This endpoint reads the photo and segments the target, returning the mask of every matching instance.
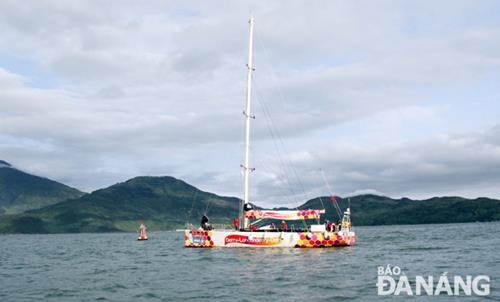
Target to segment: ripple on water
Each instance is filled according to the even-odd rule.
[[[135,298],[144,298],[148,299],[153,298],[159,298],[158,296],[150,292],[145,292],[147,293],[143,293],[132,296]]]
[[[489,274],[494,281],[500,279],[500,259],[497,251],[500,247],[500,223],[430,225],[386,227],[357,227],[358,243],[355,247],[330,249],[184,249],[177,237],[183,234],[168,232],[156,232],[149,242],[138,244],[134,234],[125,234],[17,235],[0,237],[1,262],[0,279],[0,300],[79,301],[83,300],[116,301],[184,301],[234,301],[237,296],[239,301],[279,301],[286,297],[288,301],[362,301],[381,300],[376,294],[377,267],[389,264],[401,266],[409,276],[433,274],[439,274],[445,271],[455,274]],[[498,293],[492,290],[491,300],[500,300]],[[452,297],[440,297],[440,301],[453,301]]]
[[[67,290],[55,288],[48,288],[44,296],[46,298],[68,297],[72,297],[77,296],[78,292],[79,291],[71,290]]]
[[[108,292],[116,292],[122,289],[127,289],[127,287],[125,285],[121,284],[114,284],[110,286],[106,286],[102,288],[103,291]]]
[[[451,249],[447,247],[433,246],[410,246],[408,247],[403,247],[398,249],[401,251],[427,251],[442,250],[446,250]]]

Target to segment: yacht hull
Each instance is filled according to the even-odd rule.
[[[324,232],[287,232],[265,231],[259,231],[255,232],[247,231],[209,230],[211,231],[197,230],[185,230],[184,239],[185,243],[185,247],[201,248],[222,247],[275,247],[298,248],[324,248],[355,245],[356,239],[356,235],[354,231]]]

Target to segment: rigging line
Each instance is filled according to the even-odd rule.
[[[208,211],[211,205],[211,200],[209,197],[205,210],[205,214],[208,214]]]
[[[263,51],[265,55],[268,62],[271,62],[269,53],[265,45],[261,40],[259,35],[256,35],[257,41],[259,43],[256,43]],[[297,180],[303,192],[305,200],[306,198],[307,200],[307,195],[304,188],[303,184],[298,176],[296,169],[292,166],[292,169]],[[278,92],[282,106],[283,107],[286,102],[283,92],[280,85],[279,84],[275,86],[278,88]],[[267,64],[266,67],[269,66],[269,68],[276,79],[280,79],[279,78],[272,64]],[[286,149],[282,140],[279,136],[280,141],[285,152],[286,154]]]
[[[285,181],[280,181],[273,187],[275,187],[279,190],[280,194],[280,198],[286,200],[287,204],[297,204],[301,202],[296,199],[296,195],[294,192],[291,197],[289,193],[285,190],[290,187],[289,186],[289,180],[285,178],[281,179]],[[258,159],[254,159],[255,162],[261,167],[266,167],[267,170],[272,173],[276,175],[286,175],[286,173],[282,171],[283,169],[278,165],[279,168],[274,167],[271,165],[264,165],[262,161]]]
[[[291,198],[288,193],[288,192],[285,191],[285,186],[284,188],[283,183],[279,183],[281,184],[274,186],[277,188],[278,188],[281,194],[281,198],[286,199],[286,200],[288,204],[297,203],[297,201],[295,200],[291,200]],[[278,171],[274,168],[270,168],[273,166],[268,165],[264,165],[262,161],[254,157],[254,162],[260,167],[265,167],[272,173],[279,175],[283,172],[279,171]]]
[[[282,171],[285,180],[288,184],[289,188],[292,193],[295,200],[294,204],[300,204],[300,202],[295,199],[298,196],[291,184],[290,178],[288,177],[289,173],[284,169],[287,167],[284,162],[282,154],[276,139],[277,134],[275,129],[272,128],[273,124],[271,118],[270,113],[268,109],[261,100],[263,98],[260,94],[260,90],[257,89],[257,85],[254,80],[254,85],[256,93],[256,98],[263,111],[265,119],[267,120],[266,126],[272,138],[273,144],[276,150],[280,164],[279,166]],[[305,221],[303,222],[304,227],[308,227]],[[296,206],[297,211],[299,206]]]
[[[304,195],[304,199],[307,199],[307,195],[304,188],[303,183],[301,182],[297,172],[294,166],[290,164],[292,163],[288,160],[288,162],[299,185]],[[257,43],[263,50],[269,62],[270,62],[269,56],[264,44],[257,35],[257,39],[259,43]],[[281,87],[277,85],[279,96],[280,96],[281,106],[284,107],[285,101],[284,95],[283,95]],[[276,131],[277,136],[283,150],[286,155],[286,149],[283,140],[280,135],[278,131]],[[274,69],[272,65],[268,64],[275,78],[278,78]],[[271,115],[269,114],[270,121],[272,125],[276,130],[278,128],[275,126]],[[255,80],[254,81],[256,87],[258,85],[257,84]]]
[[[263,111],[265,119],[267,120],[266,126],[272,138],[273,144],[276,150],[280,164],[279,167],[283,176],[289,187],[289,188],[293,195],[294,199],[296,198],[297,194],[291,185],[290,179],[288,176],[290,173],[284,169],[287,167],[283,159],[281,152],[277,143],[276,134],[271,125],[270,117],[270,113],[261,100],[261,96],[255,83],[256,98]],[[297,199],[293,201],[298,202]]]
[[[290,180],[288,176],[288,174],[281,165],[278,165],[277,168],[271,168],[271,166],[266,166],[270,171],[276,173],[276,175],[282,175],[282,180],[283,178],[284,182],[281,182],[279,186],[277,186],[285,197],[288,199],[289,203],[294,203],[296,204],[300,202],[300,201],[295,198],[297,198],[297,194],[290,184]],[[283,165],[283,161],[280,155],[278,155],[278,161]],[[292,195],[293,196],[290,196],[290,192],[286,192],[286,188],[287,188],[291,191]],[[290,202],[290,199],[292,199],[292,202]],[[263,166],[264,168],[264,165],[260,165]]]
[[[289,162],[288,166],[285,164],[281,155],[281,151],[279,147],[276,143],[276,136],[281,143],[283,151],[286,153],[286,149],[283,142],[276,129],[277,128],[274,124],[272,117],[265,103],[260,100],[261,97],[260,92],[257,88],[258,87],[257,83],[254,78],[254,83],[255,91],[259,91],[256,94],[258,102],[261,106],[263,110],[265,118],[267,119],[269,124],[267,125],[273,139],[273,144],[275,144],[275,147],[278,154],[278,157],[283,168],[288,167],[291,169],[302,189],[304,197],[306,197],[305,191],[303,186],[297,173],[293,166]],[[288,174],[285,170],[285,175],[290,186],[290,189],[294,195],[294,196],[298,196],[292,188],[291,183],[288,178]],[[307,227],[307,223],[303,219],[303,224],[306,229]],[[297,205],[295,209],[299,210]]]
[[[267,170],[266,169],[272,173],[278,175],[282,172],[270,167],[273,167],[269,165],[265,165],[263,161],[262,161],[256,156],[255,155],[256,153],[252,144],[249,148],[250,153],[251,151],[253,162],[254,162],[254,166],[259,167],[259,169],[254,171],[265,170]],[[286,199],[288,203],[293,203],[294,201],[293,200],[290,202],[290,196],[285,191],[283,186],[276,186],[280,191],[282,193],[281,196]],[[249,189],[253,191],[252,195],[256,196],[256,194],[252,189],[252,185]],[[264,169],[260,168],[261,167],[267,167]],[[255,204],[255,201],[252,202]]]
[[[270,62],[271,62],[270,56],[264,43],[260,39],[259,35],[256,35],[257,41],[259,43],[255,43],[263,50],[265,56],[269,63]],[[282,107],[284,107],[285,101],[284,95],[280,86],[278,85],[277,85],[279,96],[280,94],[280,100]],[[268,67],[268,65],[270,70],[275,79],[279,79],[273,65],[269,64],[265,66]]]
[[[323,209],[326,209],[322,200],[321,196],[320,195],[319,199]]]
[[[296,171],[293,170],[293,166],[288,162],[288,164],[286,163],[282,154],[283,152],[287,152],[283,146],[281,149],[277,142],[279,139],[279,134],[275,128],[276,128],[274,124],[269,110],[265,104],[259,100],[259,102],[263,109],[265,116],[269,123],[268,128],[270,131],[273,141],[280,163],[280,167],[282,170],[286,180],[289,186],[289,188],[292,193],[294,198],[296,198],[300,195],[293,188],[291,180],[289,175],[295,175],[297,181],[300,185],[300,180],[297,175]],[[296,204],[300,204],[300,201],[295,200]],[[303,195],[305,193],[303,187],[302,188]],[[296,206],[297,211],[299,206]],[[290,172],[286,170],[292,170]],[[282,151],[282,149],[286,151]]]
[[[322,198],[320,195],[319,198],[321,204],[324,209],[326,209],[322,200]]]
[[[327,181],[324,171],[321,168],[320,170],[322,174],[323,180],[326,185],[328,190],[330,194],[330,196],[333,196],[333,191],[332,191],[330,186],[328,182]],[[342,210],[340,208],[337,202],[336,201],[334,202],[332,201],[333,204],[340,218],[341,216]]]
[[[282,153],[278,145],[277,144],[276,134],[276,130],[274,130],[270,127],[270,123],[268,120],[269,124],[267,126],[270,133],[273,139],[273,144],[276,150],[280,164],[278,166],[281,171],[283,178],[288,186],[288,188],[291,192],[292,194],[291,198],[293,199],[293,203],[298,204],[302,203],[297,199],[299,195],[292,185],[291,179],[290,179],[289,175],[293,174],[292,173],[288,171],[288,167],[285,163]],[[265,115],[266,119],[269,119],[268,115],[270,114],[266,110]],[[265,108],[263,103],[259,100],[260,105],[264,108]],[[262,109],[265,110],[267,109]]]
[[[187,222],[188,225],[191,218],[192,212],[194,208],[194,204],[198,193],[198,190],[195,190],[193,197],[193,199],[192,203],[191,208],[188,213]]]
[[[286,153],[286,150],[281,150],[280,146],[277,142],[279,141],[279,134],[277,130],[277,128],[274,124],[270,111],[263,101],[261,101],[262,97],[259,92],[258,97],[259,95],[258,102],[261,106],[265,117],[268,122],[266,125],[271,135],[273,143],[275,147],[276,151],[281,163],[282,167],[283,170],[288,169],[290,169],[288,165],[285,163],[283,153]],[[288,174],[293,174],[288,171],[284,171],[287,178],[289,181]],[[255,84],[256,89],[258,85],[256,81]]]
[[[287,163],[286,167],[290,167],[289,168],[292,172],[291,174],[294,176],[297,183],[302,191],[303,197],[307,202],[307,195],[304,186],[298,175],[297,171],[289,159],[286,159],[286,163]],[[284,153],[286,154],[288,153],[282,138],[277,130],[274,131],[278,142],[279,142]],[[274,122],[269,110],[265,104],[266,103],[262,103],[264,110],[267,114],[268,115],[271,126],[277,129]],[[256,80],[255,82],[254,80],[255,86],[257,86]]]
[[[258,44],[257,42],[256,44],[263,50],[264,54],[269,62],[271,62],[269,53],[265,45],[261,40],[259,35],[256,35]],[[303,184],[298,176],[296,169],[292,165],[292,169],[297,180],[303,192],[305,201],[307,201],[307,198]],[[284,106],[285,102],[285,98],[283,92],[279,83],[278,83],[277,87],[282,107]],[[267,63],[266,68],[268,65],[275,79],[279,79],[275,70],[274,69],[273,65]],[[286,154],[286,149],[284,145],[283,141],[280,136],[278,136],[283,149]],[[272,119],[271,117],[271,121],[272,123]],[[298,210],[298,205],[297,208]]]
[[[281,173],[286,174],[281,171],[276,171],[276,169],[270,168],[273,166],[265,165],[264,165],[262,161],[257,157],[255,156],[255,151],[253,147],[254,146],[250,146],[250,153],[251,151],[254,155],[253,157],[252,155],[253,160],[258,167],[267,167],[269,171],[277,175],[279,175]],[[283,197],[287,199],[288,203],[297,203],[297,201],[296,200],[292,200],[292,202],[290,202],[290,195],[285,192],[285,188],[281,185],[282,186],[277,186],[275,187],[279,188],[281,192]],[[270,130],[269,127],[268,130]]]
[[[334,203],[332,200],[334,211],[335,209],[335,213],[339,216],[339,219],[342,219],[341,213],[339,211],[335,206],[337,202],[335,201]],[[322,197],[319,197],[319,198],[322,203]]]

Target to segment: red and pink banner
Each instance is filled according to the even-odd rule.
[[[319,219],[320,215],[325,213],[325,210],[316,210],[297,210],[296,211],[290,210],[279,211],[271,210],[253,210],[245,212],[245,217],[251,219],[261,219],[265,218],[283,220],[298,220],[315,219]]]

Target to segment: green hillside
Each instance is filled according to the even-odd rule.
[[[486,198],[468,199],[460,197],[436,197],[425,200],[412,200],[407,198],[397,199],[374,195],[361,195],[350,198],[350,204],[352,215],[352,220],[355,225],[386,225],[409,224],[450,223],[485,221],[496,221],[500,220],[500,200]],[[299,208],[322,208],[322,203],[325,205],[326,211],[325,219],[335,220],[339,217],[334,210],[332,201],[327,197],[312,199]],[[346,209],[349,203],[348,199],[342,198],[337,198],[338,203],[342,209]]]
[[[207,210],[212,223],[230,223],[232,217],[237,216],[239,200],[235,198],[223,197],[202,191],[180,180],[170,177],[138,177],[94,192],[77,199],[70,200],[47,207],[17,215],[4,216],[0,221],[0,232],[9,233],[39,233],[82,232],[132,231],[137,228],[139,220],[144,219],[150,229],[173,229],[184,226],[187,221],[197,225],[201,216]]]
[[[137,229],[139,219],[144,219],[149,230],[170,230],[183,227],[187,221],[197,226],[200,218],[206,211],[212,223],[230,224],[232,219],[237,216],[239,199],[231,197],[223,197],[197,189],[181,180],[171,177],[138,177],[92,193],[42,208],[18,214],[0,216],[0,233],[52,233],[129,231]],[[426,200],[396,199],[373,195],[362,195],[349,198],[354,226],[365,225],[444,223],[486,221],[500,220],[500,200],[481,198],[471,200],[459,197],[438,197]],[[323,219],[335,220],[339,218],[333,207],[332,202],[327,196],[310,200],[298,208],[320,209],[324,206],[326,213]],[[348,206],[348,199],[336,198],[343,210]],[[17,183],[18,189],[22,191],[22,185]]]
[[[19,213],[28,210],[41,208],[71,198],[77,198],[83,195],[84,193],[60,183],[44,178],[29,174],[14,168],[7,162],[0,160],[0,213],[11,214]]]

